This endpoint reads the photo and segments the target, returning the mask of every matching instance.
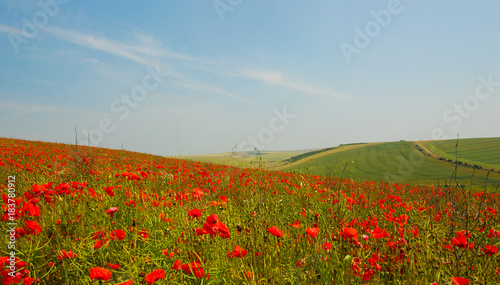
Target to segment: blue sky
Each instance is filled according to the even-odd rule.
[[[424,140],[463,137],[499,137],[500,95],[500,2],[496,1],[283,1],[216,0],[202,1],[80,1],[62,0],[18,1],[0,0],[0,136],[54,142],[75,143],[75,126],[80,143],[164,155],[213,153],[256,148],[263,150],[287,150],[329,147],[344,143],[407,140]]]

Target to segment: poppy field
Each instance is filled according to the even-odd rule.
[[[442,284],[500,284],[500,223],[499,214],[500,195],[489,188],[485,180],[483,191],[451,186],[416,186],[297,174],[253,168],[241,168],[181,160],[139,153],[81,146],[0,138],[0,171],[2,182],[1,284]]]

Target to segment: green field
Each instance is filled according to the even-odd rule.
[[[376,143],[365,143],[342,145],[323,149],[294,151],[280,151],[244,152],[186,156],[180,157],[189,160],[241,167],[251,167],[316,175],[344,177],[359,180],[383,181],[403,183],[437,185],[454,184],[455,158],[455,150],[456,140],[445,140],[441,141],[433,141],[413,142],[407,141]],[[487,173],[491,170],[488,179],[488,186],[495,188],[500,186],[500,138],[478,138],[476,139],[460,139],[458,143],[459,161],[457,168],[457,180],[463,184],[468,184],[473,176],[473,183],[477,188],[485,185]]]
[[[314,157],[305,158],[281,167],[280,170],[318,175],[339,176],[360,180],[367,180],[422,184],[443,184],[452,182],[455,164],[425,155],[415,148],[415,143],[405,141],[360,145],[356,148],[339,151],[328,151]],[[485,184],[487,172],[488,171],[460,165],[458,167],[457,179],[461,183],[468,183],[475,170],[473,183],[480,186]],[[500,184],[500,174],[491,172],[488,181],[490,186],[495,187]],[[484,150],[484,154],[479,154],[475,157],[483,158],[497,156],[498,152],[489,148]],[[496,160],[488,160],[493,166],[500,161]],[[463,153],[468,157],[472,155]],[[483,142],[480,138],[478,142]]]
[[[271,165],[308,152],[311,150],[300,150],[298,151],[267,151],[255,152],[257,151],[240,152],[230,153],[232,152],[223,153],[200,155],[192,155],[182,156],[178,158],[192,161],[207,162],[223,165],[242,167],[252,167],[267,168],[267,165]]]
[[[492,168],[500,171],[500,138],[474,138],[472,139],[460,139],[458,143],[458,161],[474,165]],[[455,151],[456,140],[445,140],[441,141],[428,142],[423,144],[427,149],[440,156],[447,159],[455,160],[456,156]]]

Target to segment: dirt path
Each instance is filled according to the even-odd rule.
[[[416,146],[420,147],[421,151],[424,150],[422,151],[428,154],[432,157],[438,159],[443,157],[437,155],[424,146],[422,142],[415,142],[415,146]],[[444,157],[443,159],[445,159]]]
[[[431,157],[439,160],[451,163],[451,164],[455,164],[454,160],[450,161],[446,158],[438,155],[431,151],[423,145],[423,142],[414,142],[414,146],[420,151],[425,154],[427,154]],[[482,168],[477,169],[480,170],[491,171],[500,173],[500,170],[489,167],[478,165]],[[463,163],[460,165],[467,167],[475,167],[469,163],[460,162]],[[429,142],[431,141],[427,141],[425,142]]]

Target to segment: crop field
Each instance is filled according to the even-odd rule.
[[[370,181],[356,182],[348,179],[294,174],[250,168],[240,168],[186,161],[124,151],[8,139],[0,139],[0,172],[3,178],[2,269],[2,284],[323,284],[465,284],[473,280],[474,284],[497,284],[500,277],[498,246],[500,241],[499,194],[460,188],[423,187]]]
[[[492,168],[500,170],[500,138],[474,138],[472,139],[460,139],[458,143],[458,160],[473,165],[478,165]],[[455,152],[456,140],[444,140],[429,142],[423,144],[427,149],[444,158],[455,160],[456,156]]]
[[[280,170],[293,171],[310,174],[329,176],[340,176],[360,180],[365,180],[434,185],[438,184],[442,185],[454,183],[454,177],[455,165],[445,160],[441,160],[425,155],[415,148],[415,143],[405,141],[360,145],[356,148],[339,151],[331,150],[311,159],[305,158],[281,167]],[[500,183],[500,173],[492,171],[489,175],[487,170],[458,165],[457,174],[457,179],[460,183],[467,184],[472,180],[473,184],[483,188],[488,175],[488,185],[495,189]],[[500,162],[499,151],[492,148],[482,149],[483,154],[476,156],[493,165]],[[466,150],[462,150],[466,156],[469,152]],[[498,146],[491,142],[491,146]]]
[[[206,162],[225,165],[241,167],[262,167],[266,168],[267,166],[302,154],[308,152],[308,150],[303,150],[299,151],[261,151],[263,152],[253,151],[240,152],[230,153],[232,152],[214,154],[198,155],[188,155],[179,157],[179,158],[193,161]]]

